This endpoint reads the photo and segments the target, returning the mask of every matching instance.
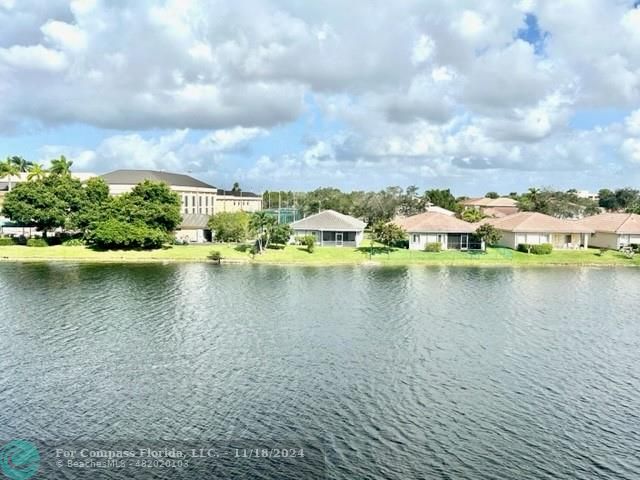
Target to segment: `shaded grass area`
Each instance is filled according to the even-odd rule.
[[[182,261],[205,262],[213,249],[219,251],[224,262],[267,264],[293,264],[327,266],[334,265],[373,264],[388,265],[565,265],[601,265],[640,266],[640,254],[633,259],[629,259],[619,252],[608,251],[601,255],[598,249],[591,249],[584,251],[569,251],[557,250],[549,255],[535,255],[517,252],[504,248],[489,248],[486,253],[449,251],[434,253],[397,249],[387,253],[387,249],[381,246],[353,248],[317,247],[312,254],[298,246],[290,246],[276,250],[270,249],[260,255],[253,256],[249,253],[229,244],[199,245],[174,246],[148,251],[135,250],[119,251],[99,251],[80,246],[55,246],[43,248],[33,248],[22,246],[0,246],[0,260],[9,261],[64,261],[121,263],[126,262],[149,262]]]

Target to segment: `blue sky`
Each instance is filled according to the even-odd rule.
[[[222,187],[238,180],[246,189],[311,189],[327,185],[348,189],[379,189],[390,185],[452,188],[457,194],[481,194],[489,190],[518,191],[533,186],[588,189],[640,185],[640,7],[632,0],[578,0],[564,6],[552,1],[408,1],[396,6],[387,2],[352,2],[346,11],[341,2],[331,0],[321,9],[292,0],[251,0],[238,5],[219,0],[149,0],[105,6],[97,0],[53,0],[45,5],[35,0],[0,0],[0,66],[0,156],[17,154],[44,163],[62,154],[74,160],[75,169],[100,173],[117,168],[150,168],[188,172]]]

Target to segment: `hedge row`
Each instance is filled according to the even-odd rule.
[[[534,254],[539,255],[551,254],[553,250],[553,245],[548,243],[538,244],[528,244],[522,243],[518,245],[517,250],[521,252]]]

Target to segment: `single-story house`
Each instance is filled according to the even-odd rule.
[[[395,224],[406,230],[409,236],[409,249],[416,250],[423,250],[427,244],[440,243],[442,249],[456,250],[483,249],[485,244],[475,236],[476,225],[461,220],[450,215],[432,211],[428,211],[417,215],[394,221]]]
[[[507,197],[491,198],[485,197],[480,198],[474,198],[462,201],[461,203],[464,209],[476,209],[488,216],[498,218],[510,215],[519,212],[517,200]]]
[[[293,231],[292,243],[299,236],[314,235],[319,246],[334,246],[339,247],[344,246],[357,247],[361,244],[366,223],[354,217],[331,210],[326,210],[315,214],[289,224]]]
[[[490,223],[503,235],[498,244],[515,250],[519,244],[539,244],[550,243],[556,248],[588,248],[589,236],[594,230],[575,221],[561,219],[536,212],[521,212],[501,218],[491,218],[482,220],[479,224]]]
[[[175,238],[180,241],[194,243],[199,243],[210,242],[212,238],[211,230],[209,229],[208,224],[210,218],[209,215],[201,214],[183,214],[183,218],[181,224],[175,232]]]
[[[617,249],[632,244],[640,244],[640,215],[627,213],[603,213],[578,220],[577,223],[596,231],[591,235],[590,242],[592,246],[604,248]]]

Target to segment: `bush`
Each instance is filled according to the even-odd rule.
[[[47,241],[45,239],[39,238],[29,238],[25,244],[29,247],[47,247],[48,245]]]
[[[551,254],[553,250],[552,244],[546,243],[541,244],[518,244],[517,250],[521,252],[534,254],[537,255],[542,255]]]
[[[82,246],[84,245],[84,241],[80,239],[76,238],[71,238],[73,239],[64,240],[62,243],[63,246]]]
[[[17,245],[17,241],[14,238],[10,237],[0,237],[0,246],[8,246]]]
[[[130,223],[116,219],[109,219],[103,221],[97,222],[91,227],[87,234],[87,240],[89,244],[95,247],[103,249],[148,249],[161,248],[164,243],[169,241],[169,237],[166,232],[159,228],[151,227],[141,222]]]
[[[314,235],[308,235],[301,237],[301,244],[304,245],[309,253],[313,253],[315,249],[315,242],[316,240]]]
[[[394,242],[393,242],[392,246],[393,248],[404,249],[408,249],[409,247],[409,240],[407,239],[401,239],[403,240],[398,240]]]
[[[639,244],[632,243],[628,245],[635,251],[635,252],[640,253],[640,244]]]
[[[251,245],[250,244],[242,243],[243,244],[238,244],[234,249],[239,252],[245,253],[251,249]]]
[[[217,250],[212,250],[208,255],[208,259],[214,262],[219,264],[223,258],[221,252]]]
[[[439,252],[442,250],[442,246],[440,242],[435,242],[431,243],[427,243],[424,249],[425,252]]]

